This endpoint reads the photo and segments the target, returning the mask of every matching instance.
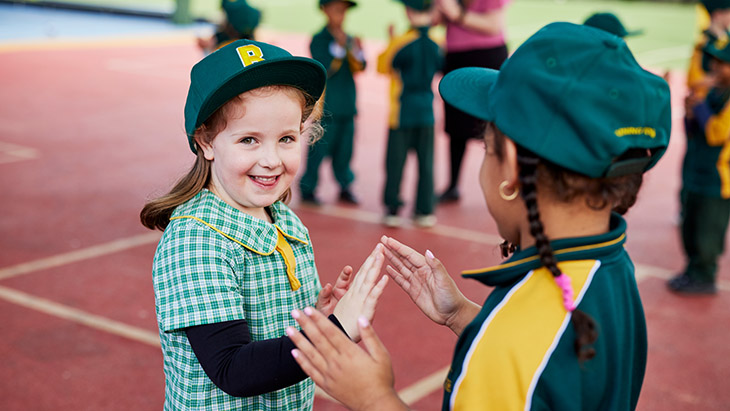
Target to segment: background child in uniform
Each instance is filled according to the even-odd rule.
[[[498,71],[475,67],[460,69],[446,75],[438,87],[444,100],[489,123],[484,135],[485,153],[479,179],[488,209],[502,237],[517,249],[507,261],[495,267],[464,272],[465,276],[494,287],[482,307],[464,297],[443,266],[429,250],[423,255],[389,237],[383,237],[389,274],[432,321],[449,327],[459,338],[445,388],[443,409],[472,410],[598,410],[628,410],[636,407],[644,375],[647,355],[646,325],[632,263],[624,247],[627,226],[620,214],[633,205],[642,181],[642,173],[653,166],[668,147],[671,122],[669,86],[663,79],[641,69],[622,39],[596,28],[568,23],[554,23],[544,27],[522,44]],[[406,409],[394,390],[389,356],[363,317],[360,331],[368,353],[346,340],[318,313],[297,320],[313,343],[290,330],[297,348],[292,354],[320,387],[353,409]]]
[[[695,46],[687,73],[687,81],[688,91],[691,99],[700,100],[705,97],[713,80],[708,78],[709,66],[709,58],[703,50],[708,43],[726,39],[730,36],[728,29],[730,26],[730,0],[701,0],[702,5],[705,7],[710,17],[710,23],[706,30],[703,31]]]
[[[325,157],[330,157],[335,178],[340,187],[339,200],[351,204],[357,204],[357,200],[350,187],[355,177],[350,167],[353,150],[355,126],[354,119],[357,113],[356,104],[356,87],[353,75],[365,69],[366,62],[359,38],[350,36],[344,32],[344,22],[348,9],[357,5],[354,1],[334,0],[319,0],[320,7],[327,19],[327,24],[320,32],[314,35],[310,45],[310,51],[313,58],[323,64],[327,70],[327,87],[324,99],[324,115],[321,121],[325,131],[321,140],[309,147],[306,169],[300,181],[302,202],[317,205],[321,204],[315,195],[318,181],[320,164]]]
[[[432,83],[434,75],[442,69],[443,57],[439,47],[429,36],[429,31],[432,20],[431,8],[432,0],[403,0],[411,27],[405,34],[396,37],[392,36],[388,47],[378,58],[378,72],[391,75],[389,131],[386,155],[386,181],[384,191],[384,203],[387,209],[387,214],[384,220],[386,226],[394,227],[402,225],[398,212],[403,203],[400,198],[401,179],[408,152],[415,149],[418,160],[418,182],[414,214],[414,221],[417,226],[428,227],[435,225],[434,206],[433,161],[434,149],[434,124]]]
[[[320,286],[308,230],[285,204],[301,160],[302,149],[320,114],[314,109],[326,83],[325,69],[313,59],[292,56],[284,50],[261,42],[238,40],[210,54],[193,67],[185,112],[185,125],[190,147],[197,159],[193,167],[168,194],[145,205],[140,217],[146,228],[164,230],[153,262],[153,281],[166,380],[165,410],[195,409],[312,409],[314,386],[288,354],[293,345],[283,332],[294,323],[290,318],[291,310],[316,305],[355,340],[359,339],[355,319],[361,313],[371,317],[387,276],[375,283],[383,260],[382,249],[375,249],[352,282],[352,268],[345,267],[335,285]]]
[[[599,12],[593,14],[586,19],[583,24],[589,26],[601,29],[622,38],[638,35],[642,33],[642,30],[627,30],[621,21],[615,14],[608,12]]]
[[[244,39],[255,40],[255,30],[258,26],[261,18],[261,12],[257,9],[249,5],[246,0],[223,0],[221,6],[225,14],[225,20],[218,26],[214,35],[206,39],[198,38],[198,46],[207,54],[233,41],[240,39]]]
[[[686,99],[685,127],[687,135],[687,146],[683,167],[681,236],[687,258],[687,265],[682,273],[668,282],[669,290],[687,294],[716,294],[717,263],[724,250],[725,237],[730,217],[730,103],[730,42],[725,38],[707,44],[704,49],[710,58],[712,86],[704,99],[699,100],[692,95]]]

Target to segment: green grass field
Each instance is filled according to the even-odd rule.
[[[513,0],[507,10],[508,38],[509,45],[512,50],[543,25],[555,21],[566,21],[580,23],[590,14],[597,11],[611,11],[618,15],[629,29],[643,29],[643,34],[628,39],[628,43],[641,64],[656,69],[685,69],[697,31],[694,5],[635,1],[577,0]],[[263,11],[263,26],[274,30],[312,34],[324,24],[324,20],[316,5],[316,0],[249,0],[250,3]],[[401,4],[393,0],[360,0],[358,7],[352,10],[346,23],[349,32],[367,39],[385,40],[387,27],[391,23],[401,30],[407,26]],[[70,2],[127,7],[174,9],[175,0],[65,0]],[[218,0],[190,0],[192,13],[195,17],[206,18],[214,21],[221,17]]]

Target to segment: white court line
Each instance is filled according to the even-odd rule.
[[[412,405],[438,389],[442,389],[449,370],[451,366],[447,366],[403,389],[398,393],[401,399],[408,405]]]
[[[39,157],[39,152],[34,148],[22,146],[4,142],[0,142],[0,154],[5,157],[0,157],[0,164],[3,164],[20,161],[34,159]]]
[[[104,317],[95,315],[78,309],[60,304],[55,302],[6,287],[0,285],[0,298],[12,303],[31,309],[87,326],[94,329],[99,330],[145,344],[159,347],[159,337],[157,333],[152,332]]]
[[[53,256],[11,266],[0,269],[0,280],[1,280],[41,270],[60,266],[97,257],[114,253],[139,246],[159,241],[161,233],[156,231],[149,233],[143,234],[114,241]]]

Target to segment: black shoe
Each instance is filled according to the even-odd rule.
[[[340,192],[339,199],[339,201],[353,205],[355,205],[359,204],[358,200],[357,199],[352,193],[352,192],[347,189],[345,189]]]
[[[667,287],[674,292],[684,294],[704,295],[711,294],[716,294],[717,290],[715,284],[710,282],[700,282],[690,277],[685,274],[681,274],[667,281]]]
[[[457,187],[452,187],[448,189],[445,192],[439,196],[439,203],[446,203],[457,202],[460,198],[460,194]]]
[[[320,206],[321,202],[316,198],[314,194],[305,194],[303,193],[301,197],[301,203],[313,206]]]

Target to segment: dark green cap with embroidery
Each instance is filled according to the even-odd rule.
[[[287,85],[300,88],[316,100],[322,95],[326,80],[326,69],[318,62],[310,58],[293,56],[286,50],[266,43],[249,40],[237,40],[221,48],[207,56],[192,68],[190,86],[185,107],[185,127],[191,150],[195,153],[196,148],[193,136],[196,129],[201,125],[219,108],[232,98],[247,91],[270,85]]]
[[[730,0],[701,0],[701,2],[705,7],[710,15],[714,10],[726,9],[730,9]]]
[[[644,31],[640,30],[633,30],[631,31],[627,30],[623,24],[615,14],[607,12],[595,13],[586,19],[583,24],[589,26],[601,29],[615,35],[623,38],[629,36],[639,35]]]
[[[444,100],[461,110],[478,118],[492,122],[514,142],[551,162],[570,170],[593,178],[618,176],[646,171],[658,161],[668,146],[671,126],[670,91],[665,80],[641,68],[623,40],[602,30],[570,23],[553,23],[544,27],[523,43],[498,71],[481,68],[462,68],[449,73],[441,81],[439,89]],[[629,158],[621,157],[630,149],[633,155]]]

